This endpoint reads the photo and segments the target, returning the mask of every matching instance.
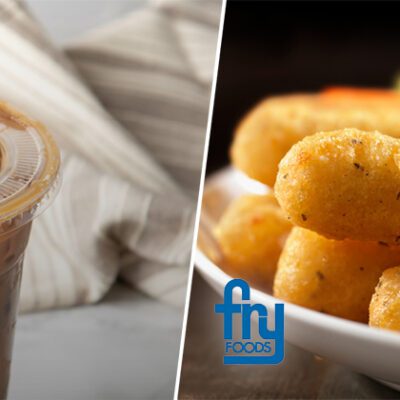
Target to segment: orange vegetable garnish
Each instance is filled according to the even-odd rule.
[[[321,92],[321,96],[328,99],[347,100],[355,100],[388,101],[400,101],[400,96],[399,92],[390,89],[372,88],[341,87],[339,86],[337,87],[329,87],[325,89]]]

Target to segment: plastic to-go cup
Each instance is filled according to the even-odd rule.
[[[12,347],[17,310],[24,254],[29,238],[32,220],[48,207],[58,191],[59,183],[60,153],[52,137],[40,123],[31,120],[5,104],[0,102],[0,399],[6,399],[11,359]]]

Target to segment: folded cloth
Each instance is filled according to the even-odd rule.
[[[183,305],[194,222],[195,201],[193,194],[198,187],[205,134],[209,91],[217,32],[216,16],[197,14],[187,3],[175,2],[157,3],[99,30],[69,46],[68,52],[76,66],[50,43],[20,1],[1,0],[0,8],[0,97],[31,116],[43,122],[56,137],[63,152],[63,186],[53,206],[35,221],[27,251],[21,290],[21,310],[25,312],[94,302],[100,300],[122,271],[124,278],[137,288],[162,300]],[[190,37],[200,34],[202,23],[215,44],[206,46],[210,54],[203,58],[189,53],[199,51],[198,39],[192,49]],[[110,48],[118,49],[119,57],[111,55],[101,60],[98,55]],[[85,83],[85,79],[102,102],[97,99]],[[140,25],[144,14],[152,17]],[[219,14],[219,3],[210,13]],[[115,118],[104,108],[101,102],[114,114]]]
[[[207,121],[210,91],[215,55],[221,3],[217,1],[202,2],[190,1],[163,1],[129,15],[113,24],[90,33],[67,47],[67,52],[86,82],[110,113],[129,130],[152,155],[192,197],[197,197],[203,151],[205,126]]]

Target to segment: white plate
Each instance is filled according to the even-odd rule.
[[[285,302],[285,339],[289,342],[313,353],[349,367],[354,370],[374,378],[400,391],[400,334],[393,332],[369,327],[365,324],[358,323],[327,315]],[[231,198],[248,189],[248,182],[231,168],[227,168],[207,179],[204,190],[203,207],[212,218],[216,219]],[[232,278],[209,259],[201,250],[197,248],[195,263],[198,270],[201,274],[216,291],[222,295],[225,284]],[[268,307],[270,314],[275,304],[283,302],[267,293],[251,288],[251,303],[261,303]]]

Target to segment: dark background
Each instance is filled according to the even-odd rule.
[[[318,2],[228,1],[227,5],[221,50],[207,168],[207,174],[228,163],[228,150],[234,128],[242,116],[263,97],[277,94],[304,91],[316,91],[328,85],[346,85],[376,87],[390,87],[400,69],[400,2]]]

